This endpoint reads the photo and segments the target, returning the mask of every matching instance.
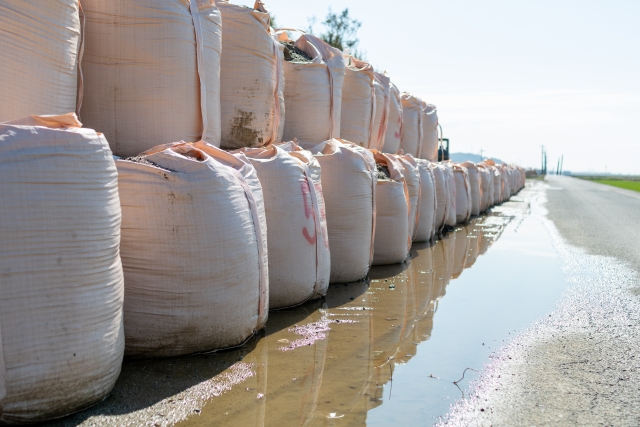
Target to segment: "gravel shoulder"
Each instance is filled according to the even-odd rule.
[[[562,263],[566,279],[571,284],[554,312],[539,321],[498,352],[473,387],[471,396],[455,405],[442,425],[469,426],[574,426],[621,426],[640,425],[640,229],[637,225],[640,211],[640,199],[635,194],[568,177],[547,177],[545,191],[548,202],[537,207],[540,218],[546,224]]]

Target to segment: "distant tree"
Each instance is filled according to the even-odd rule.
[[[270,26],[275,29],[277,29],[278,28],[276,23],[276,19],[275,15],[271,15],[270,18]]]
[[[330,45],[342,51],[349,50],[349,53],[363,60],[364,52],[358,50],[359,41],[357,37],[357,33],[362,24],[359,20],[351,18],[348,7],[338,14],[333,12],[329,7],[329,11],[322,24],[325,31],[318,36]],[[314,33],[313,29],[318,20],[314,17],[308,19],[308,32]]]

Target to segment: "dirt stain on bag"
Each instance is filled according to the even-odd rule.
[[[255,119],[255,115],[250,112],[246,112],[238,109],[236,117],[233,118],[230,132],[233,140],[233,144],[239,147],[242,146],[251,147],[262,146],[264,141],[259,132],[251,127]]]

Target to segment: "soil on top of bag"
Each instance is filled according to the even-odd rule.
[[[146,156],[142,156],[138,155],[139,156],[133,156],[125,158],[120,159],[126,161],[127,161],[135,163],[142,164],[150,166],[158,167],[157,165],[153,163],[146,159]]]
[[[308,63],[312,62],[312,58],[305,52],[299,49],[295,46],[293,42],[281,42],[284,46],[284,57],[285,61],[292,62],[304,63]]]
[[[389,168],[380,164],[376,164],[377,170],[377,174],[376,174],[378,182],[379,181],[383,180],[390,181],[391,181],[390,173]]]

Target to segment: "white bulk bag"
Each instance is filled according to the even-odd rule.
[[[376,168],[373,156],[368,150],[360,150],[339,140],[330,140],[315,146],[306,148],[314,154],[322,169],[322,186],[325,204],[331,261],[331,283],[344,283],[358,281],[367,275],[371,266],[373,254],[373,238],[375,230],[375,214],[376,210],[375,193],[376,183],[375,172]]]
[[[509,200],[511,196],[511,193],[509,181],[509,170],[504,164],[500,166],[500,167],[502,175],[501,175],[503,183],[502,184],[502,201],[504,202]]]
[[[378,179],[376,187],[376,227],[375,232],[373,265],[399,264],[405,261],[410,251],[411,241],[409,218],[410,212],[410,198],[406,182],[402,173],[403,167],[393,155],[380,153],[375,150],[374,155],[377,164],[389,168],[390,179]]]
[[[62,116],[33,116],[0,125],[0,192],[4,201],[0,204],[0,304],[1,342],[0,373],[7,393],[0,401],[0,424],[40,422],[69,414],[98,402],[111,391],[119,374],[124,350],[124,335],[122,327],[123,277],[119,253],[121,216],[116,168],[106,138],[92,129],[83,129],[73,113]]]
[[[284,93],[286,116],[284,127],[283,140],[288,141],[296,139],[305,144],[319,144],[332,138],[340,138],[341,105],[343,84],[346,64],[342,52],[330,46],[318,38],[309,34],[304,34],[295,43],[295,47],[303,51],[312,58],[314,62],[304,63],[284,61],[285,88]],[[280,40],[286,40],[286,32],[279,32]]]
[[[425,104],[422,113],[422,137],[420,157],[427,160],[434,162],[438,160],[438,119],[436,106],[429,104]]]
[[[270,14],[262,2],[257,0],[253,9],[232,4],[225,0],[217,0],[216,4],[221,14],[224,31],[222,33],[222,47],[220,79],[221,126],[222,130],[221,147],[227,149],[246,147],[260,147],[281,141],[284,124],[284,96],[283,47],[271,33],[270,24]]]
[[[86,20],[85,33],[86,37],[82,67],[84,75],[84,97],[80,115],[85,124],[105,134],[114,153],[120,156],[132,156],[157,145],[158,141],[195,141],[202,139],[216,146],[220,146],[220,77],[221,21],[220,13],[210,0],[82,0]]]
[[[447,215],[445,220],[445,224],[451,227],[455,227],[457,223],[457,188],[455,175],[453,169],[452,163],[442,163],[445,169],[447,182],[448,198],[449,203],[447,209]]]
[[[422,139],[422,118],[423,102],[418,98],[406,92],[401,95],[403,115],[403,131],[401,144],[401,148],[405,153],[410,154],[417,158],[421,157],[420,155]]]
[[[244,154],[255,168],[263,189],[267,231],[269,274],[269,307],[273,309],[289,307],[301,304],[310,299],[318,298],[326,294],[330,277],[330,260],[326,224],[321,213],[322,193],[317,193],[311,172],[306,163],[279,147],[272,145],[266,148],[245,148],[235,152]]]
[[[502,202],[502,185],[503,187],[501,173],[497,166],[492,165],[488,166],[492,174],[492,183],[493,187],[492,196],[493,196],[492,205],[496,205]]]
[[[78,59],[81,43],[81,30],[78,0],[42,0],[35,2],[20,0],[3,0],[0,4],[0,87],[3,95],[0,101],[0,122],[19,118],[31,114],[63,114],[76,110]]]
[[[239,345],[265,324],[268,310],[268,275],[266,233],[262,195],[255,171],[246,158],[242,159],[204,143],[196,144],[175,143],[157,147],[141,155],[145,164],[118,159],[119,184],[123,215],[121,253],[125,278],[125,315],[126,355],[141,357],[175,356]]]
[[[386,130],[385,131],[384,144],[382,147],[382,152],[387,153],[394,154],[401,149],[404,123],[403,118],[403,109],[400,91],[391,81],[389,92],[389,110]]]
[[[492,176],[491,172],[489,168],[483,164],[479,164],[477,165],[480,178],[481,190],[482,197],[481,206],[481,211],[483,212],[491,207],[493,186],[492,181]]]
[[[449,190],[447,186],[447,169],[443,164],[435,163],[433,168],[433,172],[436,194],[436,199],[435,228],[439,233],[445,225],[449,210],[450,200]]]
[[[436,230],[436,207],[438,203],[437,196],[437,191],[434,174],[435,165],[426,160],[416,159],[420,175],[420,202],[419,206],[417,231],[413,240],[415,242],[426,242],[430,240],[435,236]]]
[[[389,118],[390,100],[390,79],[386,74],[376,73],[375,74],[374,86],[375,100],[375,114],[372,134],[369,143],[368,148],[375,149],[381,151],[385,141],[385,136]]]
[[[466,168],[457,164],[452,165],[455,178],[456,192],[456,219],[457,223],[465,223],[470,219],[471,213],[471,202],[472,204],[470,185],[468,172]]]
[[[342,95],[340,138],[368,149],[371,138],[374,133],[374,123],[377,106],[374,85],[375,77],[373,67],[369,64],[352,57],[348,57],[350,60],[345,72]]]
[[[482,193],[481,176],[480,178],[478,167],[472,162],[468,161],[460,164],[467,169],[469,181],[469,186],[471,198],[471,216],[476,216],[480,215],[482,202]]]
[[[420,179],[421,175],[415,158],[409,154],[400,154],[394,156],[397,160],[402,168],[401,171],[405,179],[408,191],[410,201],[409,222],[409,231],[411,239],[414,240],[416,236],[419,218],[419,212],[421,193],[421,186]]]

